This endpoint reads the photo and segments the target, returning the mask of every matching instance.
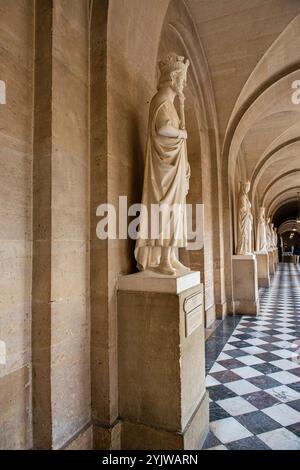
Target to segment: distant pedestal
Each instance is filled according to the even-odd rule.
[[[269,274],[272,275],[274,274],[275,270],[274,255],[274,251],[272,250],[268,250],[269,260]]]
[[[121,447],[125,450],[197,449],[201,447],[207,435],[209,423],[208,396],[205,386],[204,317],[203,306],[203,287],[200,283],[200,272],[191,272],[182,276],[172,277],[149,272],[120,277],[118,295],[118,345],[119,367],[119,405],[122,424],[121,437]]]
[[[257,262],[257,271],[258,283],[258,287],[262,287],[265,288],[270,286],[269,265],[269,261],[268,252],[255,252],[255,254]]]
[[[257,315],[259,310],[258,284],[257,269],[257,263],[255,255],[234,255],[232,259],[233,271],[233,288],[234,308],[235,314],[253,315]]]

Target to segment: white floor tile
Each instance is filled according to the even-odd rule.
[[[279,341],[281,342],[276,342],[276,347],[279,347],[284,349],[291,350],[291,351],[295,350],[299,347],[296,343],[285,341]]]
[[[245,379],[258,376],[263,375],[262,373],[258,371],[253,368],[246,366],[245,367],[237,368],[234,369],[234,373]]]
[[[262,411],[267,415],[283,426],[288,426],[296,423],[300,421],[300,413],[285,404],[279,404],[281,405],[277,405],[267,408],[263,409]]]
[[[249,382],[245,380],[237,380],[232,382],[225,384],[224,385],[238,395],[244,395],[246,394],[255,392],[260,390],[259,388]]]
[[[221,352],[217,359],[217,361],[225,360],[227,359],[231,359],[233,358],[225,353]]]
[[[223,349],[223,351],[230,351],[238,348],[236,348],[236,347],[231,344],[226,344]]]
[[[253,329],[257,331],[261,331],[259,332],[264,331],[270,329],[269,327],[261,325],[256,326],[250,327]]]
[[[223,445],[219,445],[208,449],[206,450],[229,450]]]
[[[216,362],[212,367],[210,370],[210,373],[213,373],[227,370],[226,368]]]
[[[211,430],[220,441],[224,444],[240,439],[246,438],[252,436],[252,433],[250,432],[236,420],[232,417],[228,418],[222,419],[211,423],[210,426]]]
[[[206,377],[206,381],[205,379],[206,387],[207,387],[216,386],[214,385],[218,385],[221,383],[213,377],[209,375],[207,376]]]
[[[255,356],[249,355],[246,356],[242,356],[237,359],[247,365],[252,365],[261,364],[265,362],[261,359]]]
[[[294,356],[295,354],[296,353],[292,350],[286,349],[279,349],[281,350],[273,351],[272,350],[272,354],[274,354],[282,358],[290,358]]]
[[[300,450],[300,438],[295,435],[295,434],[284,428],[281,428],[261,434],[258,437],[267,445],[273,450]]]
[[[289,360],[285,359],[281,359],[279,360],[271,361],[271,365],[272,364],[279,368],[283,370],[289,370],[300,367],[299,366],[299,365]]]
[[[270,377],[284,385],[294,383],[299,381],[299,377],[298,377],[287,371],[281,371],[283,372],[278,372],[267,375]]]
[[[234,345],[234,342],[239,342],[240,340],[241,339],[234,337],[236,336],[232,336],[228,339],[227,343],[229,344],[233,343]]]
[[[236,416],[252,412],[257,411],[257,408],[252,405],[243,398],[239,396],[239,397],[230,398],[222,400],[218,400],[217,403],[220,406],[232,416]]]
[[[267,343],[263,340],[258,338],[254,338],[252,339],[248,339],[245,341],[251,345],[256,346],[262,345]]]
[[[292,335],[286,334],[278,334],[280,335],[275,335],[275,337],[280,339],[283,340],[288,340],[297,339],[297,337]]]
[[[251,355],[252,354],[264,353],[267,352],[263,349],[256,346],[248,346],[250,347],[246,347],[242,349],[242,350]]]
[[[267,393],[273,396],[279,400],[284,403],[290,402],[291,401],[300,399],[300,393],[297,392],[291,388],[285,385],[281,385],[283,386],[280,386],[269,389],[266,390]]]

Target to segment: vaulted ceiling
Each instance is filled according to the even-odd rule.
[[[267,212],[277,225],[293,215],[300,188],[300,105],[294,104],[292,98],[294,81],[300,80],[300,0],[294,0],[227,0],[185,0],[198,30],[205,52],[210,70],[215,95],[223,158],[228,160],[228,166],[234,184],[236,184],[236,172],[251,181],[252,202],[255,210],[261,205],[265,205]]]

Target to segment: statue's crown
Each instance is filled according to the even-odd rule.
[[[189,64],[189,60],[187,59],[184,63],[184,58],[183,56],[179,56],[175,53],[170,53],[166,56],[165,60],[159,62],[159,67],[162,75],[165,75],[166,73],[170,73],[177,70],[180,71],[186,72],[188,68]]]

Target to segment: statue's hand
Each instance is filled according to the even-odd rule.
[[[179,129],[179,133],[178,138],[183,139],[187,139],[187,131],[184,129],[180,130]]]

